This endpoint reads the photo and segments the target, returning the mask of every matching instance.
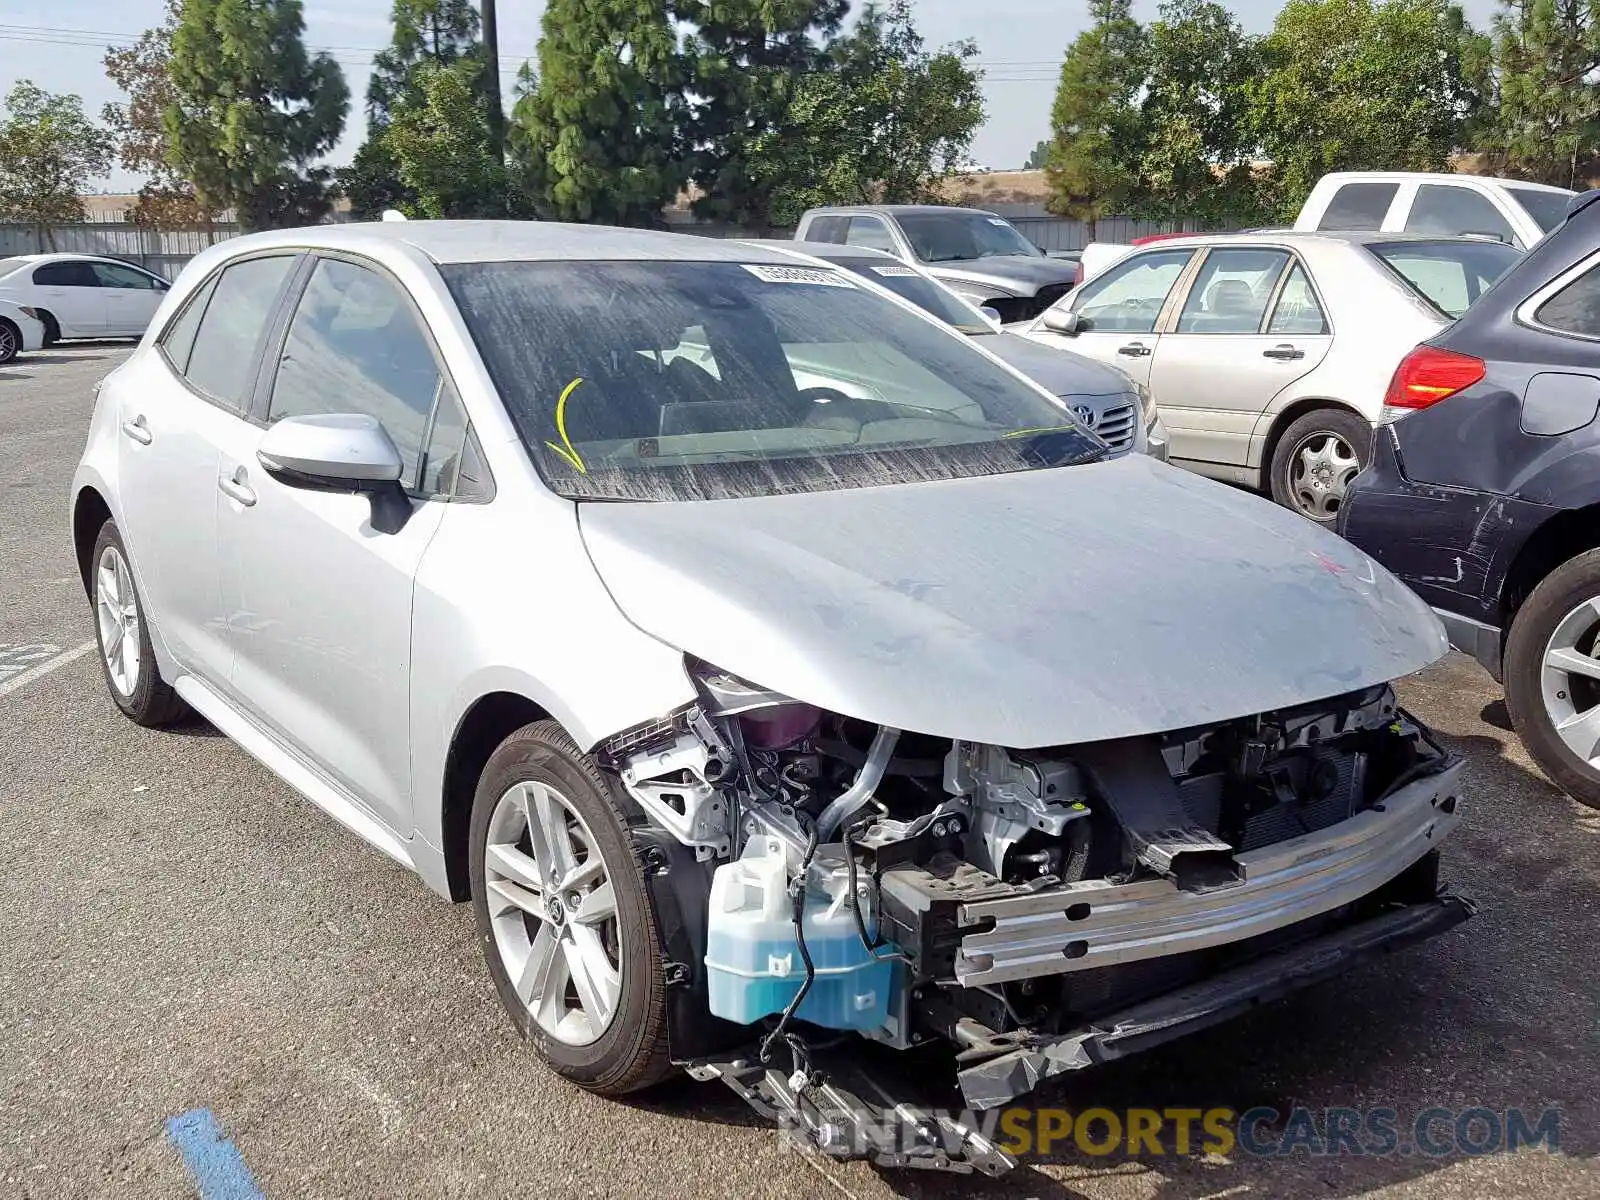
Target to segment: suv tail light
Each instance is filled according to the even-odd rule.
[[[1385,398],[1385,409],[1412,410],[1428,407],[1480,381],[1485,375],[1485,363],[1476,357],[1421,344],[1403,358],[1392,376]]]

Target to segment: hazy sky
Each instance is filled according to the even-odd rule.
[[[969,37],[977,41],[984,70],[988,118],[973,147],[977,162],[997,169],[1020,166],[1035,143],[1047,133],[1049,109],[1062,56],[1071,40],[1086,25],[1086,4],[1076,0],[912,0],[918,24],[931,46]],[[120,98],[117,89],[104,77],[101,60],[106,44],[129,41],[161,19],[163,0],[0,0],[0,94],[24,77],[53,92],[76,92],[95,116],[103,103]],[[332,161],[346,163],[364,136],[361,103],[373,54],[388,42],[391,0],[304,0],[308,45],[332,51],[343,67],[353,95],[352,113]],[[501,73],[507,87],[522,59],[534,57],[543,4],[530,0],[499,0]],[[1280,5],[1268,0],[1235,0],[1234,9],[1251,32],[1268,29]],[[1486,23],[1495,0],[1466,0],[1466,10],[1475,23]],[[111,190],[129,189],[137,183],[120,172],[104,184]],[[1157,0],[1135,0],[1139,17],[1153,19]]]

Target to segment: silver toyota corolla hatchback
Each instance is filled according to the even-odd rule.
[[[512,1020],[554,1070],[592,1090],[620,1094],[679,1070],[721,1080],[831,1153],[998,1172],[1010,1162],[973,1124],[918,1118],[867,1064],[927,1042],[954,1046],[944,1060],[970,1107],[995,1108],[1047,1078],[1152,1045],[1461,921],[1472,909],[1437,884],[1437,848],[1458,818],[1460,764],[1397,704],[1390,683],[1445,653],[1442,630],[1425,605],[1359,551],[1281,508],[1136,455],[1113,460],[1059,401],[952,329],[846,272],[759,247],[653,233],[547,224],[392,222],[247,236],[205,252],[183,273],[136,352],[103,382],[71,500],[71,524],[113,700],[135,722],[160,726],[193,708],[327,813],[452,899],[473,901],[487,965]]]

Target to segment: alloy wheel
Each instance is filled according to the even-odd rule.
[[[131,698],[138,686],[141,667],[141,620],[136,593],[127,563],[116,545],[106,545],[97,563],[95,589],[95,606],[100,646],[112,686],[125,698]]]
[[[8,323],[0,321],[0,363],[6,363],[16,356],[20,349],[20,345],[16,334]]]
[[[1574,755],[1595,769],[1600,769],[1600,658],[1595,657],[1600,639],[1600,598],[1593,598],[1577,606],[1560,620],[1547,643],[1542,660],[1541,687],[1546,716],[1557,735]]]
[[[1355,452],[1344,439],[1331,432],[1316,431],[1302,438],[1291,455],[1289,469],[1289,491],[1296,508],[1305,515],[1320,521],[1332,521],[1343,504],[1351,482],[1360,470],[1360,462]]]
[[[531,781],[515,784],[500,797],[490,819],[484,855],[484,881],[495,946],[517,996],[541,1030],[556,1040],[574,1046],[590,1045],[606,1031],[615,1015],[621,992],[621,946],[616,900],[610,876],[592,831],[570,802],[548,783]]]

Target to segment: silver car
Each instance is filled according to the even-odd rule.
[[[1406,411],[1386,408],[1386,390],[1397,364],[1413,347],[1442,330],[1522,254],[1495,240],[1382,233],[1302,233],[1268,230],[1166,239],[1135,249],[1095,275],[1030,325],[1024,335],[1048,346],[1064,346],[1121,368],[1150,389],[1170,438],[1170,460],[1205,475],[1262,490],[1308,518],[1332,526],[1350,483],[1369,459],[1373,427]]]
[[[832,1154],[1002,1171],[1011,1160],[972,1128],[909,1117],[907,1078],[872,1081],[859,1044],[955,1046],[967,1103],[994,1108],[1040,1082],[1190,1030],[1463,920],[1471,907],[1437,886],[1437,847],[1459,819],[1461,765],[1397,704],[1389,683],[1444,654],[1443,630],[1424,604],[1352,546],[1276,507],[1134,454],[1115,459],[1051,397],[941,324],[839,272],[750,246],[600,227],[466,222],[330,226],[247,236],[204,251],[181,276],[138,349],[101,386],[71,499],[71,526],[113,702],[134,721],[156,727],[197,711],[315,805],[450,899],[473,903],[487,967],[512,1022],[554,1071],[590,1090],[622,1094],[681,1070],[725,1083]],[[845,393],[867,380],[881,399]]]

